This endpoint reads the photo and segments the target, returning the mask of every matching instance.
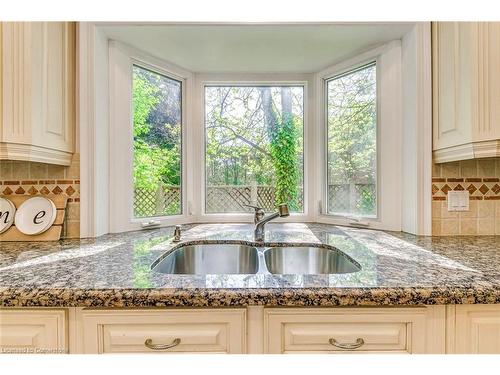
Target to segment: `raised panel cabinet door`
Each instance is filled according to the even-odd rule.
[[[66,312],[63,310],[56,310],[40,308],[35,310],[23,309],[0,309],[0,353],[7,353],[16,354],[31,353],[60,354],[68,352],[66,326]]]
[[[477,139],[480,141],[496,139],[500,141],[500,22],[480,22],[478,29],[479,51],[478,76],[479,74],[479,101],[480,105],[479,112],[479,123],[477,131]]]
[[[31,124],[31,91],[30,87],[31,79],[31,50],[29,47],[31,44],[31,28],[32,24],[28,22],[0,22],[0,69],[0,142],[27,144],[31,143],[32,139]]]
[[[477,45],[473,42],[477,31],[477,24],[469,22],[436,22],[432,24],[433,94],[433,127],[434,131],[433,144],[434,151],[440,149],[473,141],[473,124],[477,115],[477,110],[474,104],[474,86],[476,82],[475,69]]]
[[[285,353],[396,353],[439,353],[444,352],[444,307],[423,308],[349,308],[265,309],[264,318],[265,323],[264,342],[264,351],[272,354]]]
[[[455,336],[455,352],[458,354],[500,354],[500,305],[456,305]]]
[[[0,160],[24,160],[63,165],[70,165],[75,146],[76,110],[76,24],[72,22],[2,22],[0,28]]]
[[[75,24],[70,22],[40,22],[32,24],[33,44],[32,50],[33,60],[32,86],[33,100],[32,120],[34,137],[32,144],[49,149],[54,149],[60,151],[73,152],[74,144],[75,110],[75,59],[76,41]]]
[[[108,310],[82,310],[81,315],[82,326],[79,341],[79,351],[85,353],[103,354],[114,353],[146,353],[150,354],[187,353],[223,353],[240,354],[246,352],[246,309],[240,309],[130,309],[112,309]]]

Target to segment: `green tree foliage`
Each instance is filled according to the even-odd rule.
[[[207,181],[209,186],[239,185],[256,185],[273,186],[275,190],[275,204],[288,203],[292,211],[301,211],[302,207],[299,202],[300,187],[302,183],[303,147],[303,89],[299,87],[292,88],[272,87],[219,87],[207,87],[205,96],[206,128],[206,161]],[[283,103],[283,90],[288,90],[287,103]],[[287,116],[283,116],[284,107],[287,107]]]
[[[156,191],[160,184],[173,185],[180,185],[181,168],[180,141],[181,136],[180,115],[180,84],[163,76],[138,67],[134,67],[133,78],[133,91],[134,121],[133,133],[134,139],[134,187]]]
[[[352,213],[374,215],[376,208],[376,165],[377,161],[376,142],[376,114],[376,65],[371,65],[358,70],[330,80],[327,87],[328,93],[328,174],[329,184],[347,186],[349,190],[349,196],[339,195],[334,203],[342,210],[346,210]],[[354,197],[355,207],[351,204]]]
[[[356,180],[374,183],[375,179],[376,153],[376,94],[375,65],[332,80],[328,84],[328,164],[330,179],[330,183],[343,183]]]

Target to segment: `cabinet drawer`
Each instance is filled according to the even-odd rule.
[[[286,324],[282,327],[284,339],[283,345],[286,352],[295,351],[344,351],[348,350],[369,351],[399,351],[404,352],[408,351],[407,338],[407,323],[371,323],[361,322],[359,323],[292,323]]]
[[[119,310],[87,311],[83,312],[84,353],[244,353],[245,349],[246,336],[245,325],[246,313],[244,309],[225,310]]]
[[[427,312],[426,308],[341,308],[327,309],[323,308],[313,309],[276,309],[266,309],[265,316],[265,326],[266,334],[265,350],[269,353],[348,353],[352,352],[371,353],[377,352],[398,353],[426,353]]]
[[[4,309],[0,310],[0,353],[22,354],[27,353],[34,353],[59,354],[67,352],[66,326],[66,314],[64,310],[56,310],[39,308],[35,310],[23,309]]]

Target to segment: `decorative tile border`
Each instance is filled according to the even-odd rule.
[[[449,191],[462,191],[466,190],[469,191],[470,200],[500,200],[500,178],[494,178],[432,178],[432,199],[436,201],[445,200]]]
[[[35,180],[29,179],[31,180],[6,180],[0,181],[0,194],[8,196],[11,195],[43,195],[54,194],[58,195],[60,194],[68,196],[68,202],[80,202],[80,179],[51,179]]]

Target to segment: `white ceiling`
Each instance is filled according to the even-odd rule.
[[[153,24],[143,25],[110,24],[101,26],[110,39],[119,40],[157,57],[168,61],[194,72],[244,72],[259,73],[284,72],[307,73],[317,72],[334,63],[351,56],[356,53],[392,40],[399,39],[411,29],[414,24],[408,23],[377,23],[347,24],[338,24],[264,25],[194,25],[190,24],[178,25]]]

